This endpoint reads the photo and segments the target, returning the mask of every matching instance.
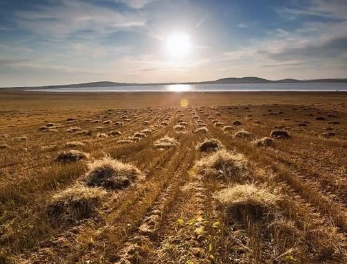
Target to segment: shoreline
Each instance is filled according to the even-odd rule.
[[[303,105],[309,105],[328,102],[334,105],[347,103],[347,92],[320,92],[322,91],[297,92],[293,91],[289,92],[273,92],[222,92],[218,91],[214,92],[134,92],[78,93],[58,93],[36,92],[29,92],[21,90],[7,90],[5,91],[0,89],[0,110],[13,109],[58,109],[62,110],[75,109],[86,110],[91,109],[124,108],[142,108],[151,107],[155,108],[166,107],[181,107],[179,102],[183,99],[189,100],[189,106],[196,107],[206,106],[247,105],[280,104]]]
[[[246,90],[248,89],[240,90],[214,90],[176,91],[165,90],[161,91],[126,90],[112,91],[51,91],[54,89],[58,90],[62,88],[55,88],[47,89],[47,91],[43,91],[46,89],[38,89],[8,88],[0,88],[0,94],[4,93],[8,94],[12,93],[21,94],[34,94],[57,95],[67,95],[78,94],[82,95],[93,94],[99,94],[101,95],[106,94],[110,95],[115,94],[202,94],[206,93],[211,94],[216,94],[221,93],[225,94],[236,93],[234,94],[243,93],[247,93],[254,94],[258,93],[262,94],[266,93],[273,94],[282,94],[301,93],[316,94],[320,93],[329,94],[329,93],[333,94],[340,93],[342,94],[347,93],[347,90],[281,90],[283,91],[275,90]]]

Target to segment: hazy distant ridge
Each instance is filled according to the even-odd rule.
[[[347,82],[347,79],[320,79],[304,80],[290,79],[272,80],[268,80],[263,78],[255,77],[250,77],[236,78],[230,77],[228,78],[224,78],[213,81],[205,82],[201,82],[204,83],[226,84],[233,83],[296,83],[313,82],[320,83],[335,82]]]
[[[272,80],[268,80],[263,78],[255,77],[244,77],[240,78],[233,77],[223,78],[216,80],[211,81],[195,82],[182,82],[178,84],[229,84],[252,83],[347,83],[347,79],[322,79],[302,80],[292,79]],[[125,83],[105,81],[101,81],[97,82],[93,82],[74,84],[62,85],[40,86],[39,88],[71,88],[92,87],[103,87],[126,86],[131,86],[160,85],[177,84],[175,83]],[[27,87],[15,87],[18,88],[29,88]],[[33,88],[37,88],[39,87],[31,87]]]

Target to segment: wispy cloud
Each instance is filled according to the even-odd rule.
[[[0,67],[7,66],[24,66],[33,61],[36,61],[32,58],[1,58],[0,56]]]
[[[242,23],[239,23],[238,26],[240,28],[248,28],[248,26]]]
[[[78,32],[83,31],[102,34],[116,32],[120,30],[129,30],[136,27],[142,27],[146,24],[146,19],[142,13],[137,11],[129,12],[120,12],[113,9],[106,8],[77,0],[60,0],[58,6],[39,6],[34,10],[15,11],[15,15],[16,21],[20,27],[36,34],[39,34],[55,36],[64,36]]]
[[[151,3],[158,1],[161,1],[159,0],[117,0],[118,2],[122,2],[129,6],[130,7],[137,9],[140,9]]]
[[[196,28],[200,27],[205,21],[208,17],[210,15],[206,14],[196,25]]]
[[[310,0],[309,5],[305,8],[300,8],[300,6],[297,8],[281,8],[276,11],[284,17],[291,19],[295,19],[300,16],[322,17],[324,18],[340,20],[347,20],[347,1],[343,0],[332,0],[334,1],[326,0]]]

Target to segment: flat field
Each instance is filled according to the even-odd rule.
[[[0,92],[0,263],[179,263],[186,264],[209,263],[347,263],[347,93],[131,93],[109,94],[59,94],[29,93],[8,90]]]

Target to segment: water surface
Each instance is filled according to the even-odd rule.
[[[161,92],[217,92],[221,91],[240,92],[249,92],[272,91],[278,92],[283,91],[347,91],[347,83],[253,83],[249,84],[185,84],[163,85],[149,85],[127,86],[99,87],[89,87],[67,88],[33,88],[25,90],[27,91],[35,91],[55,93],[59,93],[98,92]]]

